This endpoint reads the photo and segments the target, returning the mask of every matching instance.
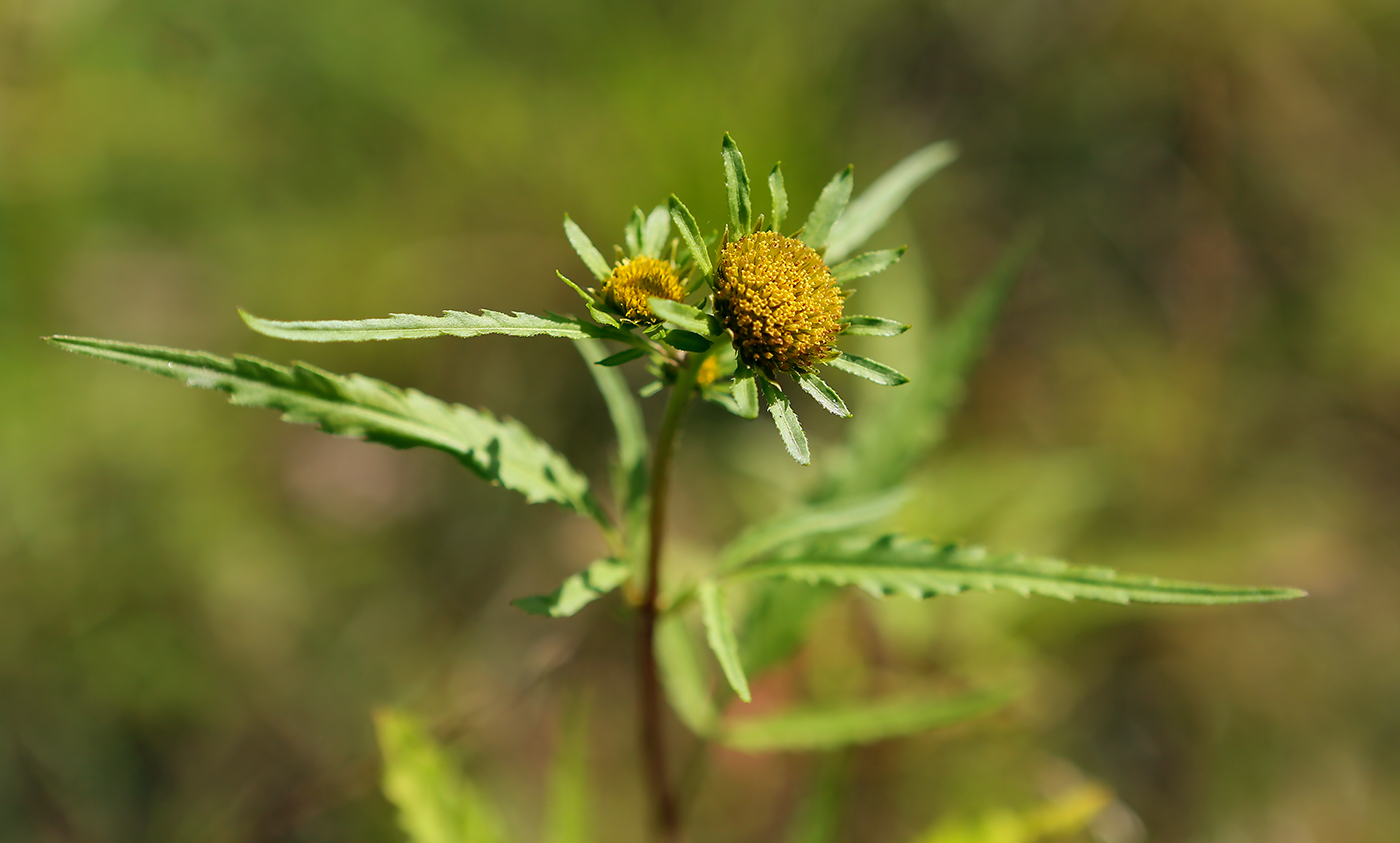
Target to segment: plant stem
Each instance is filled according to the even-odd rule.
[[[651,478],[649,548],[644,598],[640,608],[640,630],[638,656],[640,721],[644,776],[650,790],[657,833],[662,843],[679,843],[682,839],[677,797],[669,781],[663,732],[661,685],[654,653],[655,633],[659,609],[661,561],[664,537],[670,469],[682,418],[692,396],[700,363],[704,355],[692,355],[679,369],[655,443]]]

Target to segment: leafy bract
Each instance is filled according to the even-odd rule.
[[[869,336],[886,337],[897,336],[907,331],[910,326],[896,321],[879,317],[860,315],[849,315],[842,318],[842,334],[854,336]]]
[[[919,699],[903,699],[794,710],[773,716],[738,719],[725,723],[719,739],[730,747],[749,752],[803,751],[826,750],[852,745],[860,745],[915,734],[981,716],[1005,705],[1011,697],[1005,693],[978,692],[951,698]]]
[[[826,257],[829,262],[838,261],[858,248],[888,221],[914,189],[957,157],[956,144],[946,141],[932,144],[914,152],[877,179],[856,199],[852,201],[831,229]]]
[[[670,233],[671,220],[669,211],[666,205],[659,205],[648,215],[642,228],[641,253],[646,256],[659,259]]]
[[[779,233],[786,218],[788,211],[788,199],[784,179],[779,162],[774,165],[768,177],[768,182],[772,203],[772,216],[771,229]]]
[[[701,275],[707,277],[713,274],[713,265],[705,241],[693,216],[680,199],[673,194],[669,201],[669,210],[672,219],[690,252]]]
[[[750,229],[752,213],[749,183],[742,155],[731,136],[726,132],[722,142],[722,154],[725,177],[729,222],[733,237],[737,239],[747,235]]]
[[[744,374],[737,374],[731,384],[731,393],[734,399],[739,416],[750,419],[756,418],[759,410],[758,399],[758,391],[755,374],[751,371]]]
[[[851,413],[838,394],[815,373],[805,372],[794,373],[794,378],[801,387],[805,391],[825,409],[841,418],[849,418]]]
[[[607,261],[579,226],[566,214],[564,218],[564,226],[567,239],[585,264],[598,280],[606,280],[611,274],[611,268]]]
[[[660,319],[673,328],[690,332],[712,339],[719,335],[723,329],[715,318],[695,307],[679,302],[655,297],[651,297],[647,300],[653,313]]]
[[[745,702],[751,702],[749,687],[740,658],[733,622],[723,593],[713,580],[708,579],[700,583],[698,590],[703,622],[705,626],[708,642],[717,659],[728,682],[739,698]]]
[[[843,352],[826,363],[832,367],[864,378],[885,386],[898,386],[907,383],[909,379],[892,367],[864,357]]]
[[[719,570],[731,570],[746,562],[774,552],[794,543],[816,536],[836,534],[882,521],[897,512],[908,500],[908,490],[898,489],[891,492],[845,499],[819,505],[804,507],[748,528],[723,550],[719,558]]]
[[[611,559],[596,561],[584,570],[569,577],[554,591],[549,594],[519,598],[512,601],[512,605],[532,615],[558,618],[572,616],[585,606],[614,590],[630,578],[631,570],[628,565]]]
[[[503,843],[504,839],[498,819],[470,781],[462,775],[418,720],[404,713],[386,710],[376,713],[376,730],[384,762],[382,785],[385,795],[397,809],[399,824],[411,843]]]
[[[898,262],[906,251],[907,246],[864,253],[831,266],[831,271],[834,283],[839,286],[854,280],[881,272]]]
[[[784,558],[755,563],[736,572],[743,576],[791,578],[805,582],[855,586],[875,596],[902,594],[918,598],[962,593],[969,590],[1013,592],[1024,596],[1041,595],[1067,600],[1090,599],[1122,604],[1129,602],[1204,605],[1265,602],[1303,597],[1303,591],[1287,588],[1224,586],[1125,574],[1101,567],[1073,566],[1061,560],[1010,553],[991,554],[981,547],[886,536],[873,541],[818,547]]]
[[[834,177],[822,190],[803,228],[800,239],[814,249],[821,250],[827,246],[832,227],[845,209],[851,193],[853,180],[853,166],[848,166]]]
[[[404,390],[362,375],[336,375],[303,363],[281,366],[243,355],[228,359],[207,353],[89,338],[60,336],[49,338],[49,342],[76,353],[107,360],[184,382],[188,386],[228,392],[232,404],[279,409],[288,422],[317,425],[326,432],[403,448],[422,446],[449,452],[482,478],[523,494],[530,502],[553,501],[607,524],[588,489],[588,482],[558,453],[530,433],[521,423],[510,419],[499,420],[487,412],[444,402],[413,389]]]
[[[388,317],[358,320],[281,321],[263,319],[240,311],[245,323],[256,332],[276,338],[309,342],[350,342],[454,336],[467,338],[491,334],[515,336],[546,336],[568,338],[585,338],[593,335],[589,328],[572,318],[552,315],[541,316],[517,312],[509,314],[484,309],[481,313],[447,311],[441,316],[394,314]]]
[[[780,387],[763,377],[758,378],[768,408],[788,452],[793,459],[804,466],[810,463],[810,453],[808,443],[801,424],[788,399]]]

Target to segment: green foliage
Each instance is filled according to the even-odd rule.
[[[498,420],[489,413],[446,403],[412,389],[404,390],[361,375],[340,376],[300,363],[287,367],[245,356],[225,358],[206,353],[80,337],[56,336],[48,341],[73,353],[100,358],[184,382],[188,386],[227,392],[235,405],[278,409],[289,423],[314,424],[325,432],[403,448],[421,446],[449,452],[484,479],[521,493],[531,502],[553,501],[607,525],[589,490],[588,481],[561,456],[514,419]]]
[[[814,751],[866,744],[915,734],[965,721],[994,711],[1009,702],[1009,695],[1002,693],[973,693],[946,699],[902,699],[795,710],[772,716],[737,719],[727,722],[718,738],[729,747],[748,752]]]
[[[666,205],[660,205],[653,209],[646,219],[642,230],[640,251],[642,255],[658,259],[662,257],[662,253],[670,234],[671,219],[669,211]]]
[[[411,843],[505,843],[499,821],[470,781],[460,774],[422,724],[404,712],[382,711],[376,715],[377,734],[384,760],[383,791],[398,811],[399,824]]]
[[[747,235],[751,230],[752,213],[749,183],[742,156],[731,136],[726,132],[722,144],[722,151],[730,225],[732,236],[736,239]]]
[[[810,452],[804,431],[787,397],[778,385],[760,376],[759,382],[768,409],[790,456],[800,464],[807,465],[810,461]]]
[[[709,255],[708,248],[693,215],[677,196],[671,195],[669,202],[670,215],[690,253],[702,277],[707,277],[713,275],[713,265]]]
[[[780,231],[783,223],[786,219],[788,211],[788,199],[780,163],[775,163],[768,177],[768,182],[772,204],[772,211],[771,230]]]
[[[567,239],[582,261],[598,280],[606,280],[611,274],[611,267],[605,258],[579,226],[566,214],[563,223]]]
[[[648,300],[654,314],[668,325],[676,329],[693,333],[712,340],[722,333],[722,328],[714,317],[707,314],[698,308],[678,302],[653,297]]]
[[[1298,598],[1305,594],[1297,589],[1222,586],[1120,574],[1107,568],[1071,566],[1063,561],[1011,553],[991,554],[981,547],[936,543],[885,536],[870,542],[848,543],[816,548],[741,568],[738,575],[754,577],[786,577],[810,583],[853,585],[873,595],[902,594],[918,598],[958,594],[969,590],[1008,591],[1027,596],[1034,594],[1071,601],[1082,598],[1125,604],[1130,602],[1205,605],[1264,602]]]
[[[892,367],[864,357],[843,352],[829,362],[832,367],[869,380],[882,386],[899,386],[909,382],[908,378]]]
[[[898,248],[867,252],[836,264],[831,267],[834,282],[839,285],[884,271],[899,261],[907,250],[907,246]]]
[[[726,679],[739,698],[745,702],[751,701],[749,687],[741,661],[732,618],[729,612],[724,594],[714,580],[706,579],[698,586],[698,594],[701,605],[701,615],[706,630],[707,640],[719,663]]]
[[[851,194],[853,182],[853,167],[849,166],[834,177],[822,190],[802,229],[801,240],[819,252],[827,247],[829,238],[834,225],[845,209]]]
[[[758,396],[758,388],[755,373],[749,372],[744,375],[736,377],[732,384],[732,393],[736,406],[736,414],[748,419],[753,419],[757,417],[759,411]]]
[[[851,413],[839,395],[819,377],[815,373],[805,372],[796,373],[794,378],[802,388],[825,409],[837,416],[843,418],[849,418]]]
[[[580,703],[575,705],[566,713],[557,744],[551,772],[545,843],[590,843],[593,839],[591,827],[593,813],[591,809],[592,793],[588,750],[590,705]]]
[[[969,819],[957,817],[946,818],[938,822],[924,834],[915,839],[914,843],[1036,843],[1043,840],[1060,839],[1082,832],[1113,800],[1113,794],[1101,785],[1085,784],[1040,805],[1019,811],[1002,809]]]
[[[877,523],[893,515],[908,501],[907,490],[899,489],[881,494],[843,499],[825,504],[802,507],[747,528],[720,553],[718,566],[722,570],[731,570],[753,559],[757,559],[784,547],[817,536],[836,534]]]
[[[956,159],[958,152],[955,144],[945,141],[929,145],[907,157],[880,177],[855,200],[831,227],[826,257],[828,261],[839,261],[865,243],[903,204],[915,188]]]
[[[240,313],[248,326],[259,333],[276,338],[307,342],[351,342],[424,338],[441,336],[472,337],[493,334],[523,337],[546,336],[579,339],[593,335],[586,326],[571,318],[551,315],[539,316],[517,312],[509,314],[486,310],[478,314],[448,310],[440,317],[393,313],[390,317],[359,320],[279,321],[263,319],[247,313]]]
[[[843,335],[887,337],[896,336],[907,331],[910,326],[891,320],[879,317],[858,315],[848,315],[841,320],[845,326],[842,331]]]
[[[628,565],[612,560],[598,560],[583,571],[569,577],[554,591],[547,595],[518,598],[512,601],[512,605],[530,614],[555,618],[572,616],[585,606],[614,590],[628,580],[631,575],[631,569]]]
[[[667,700],[681,721],[695,734],[705,737],[713,734],[719,723],[719,713],[714,706],[705,670],[684,618],[680,613],[669,613],[658,622],[656,629],[655,654]]]

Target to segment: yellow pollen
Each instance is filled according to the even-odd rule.
[[[643,256],[624,261],[616,266],[604,285],[602,292],[605,300],[628,319],[639,324],[652,324],[658,321],[649,309],[648,298],[654,297],[676,301],[683,299],[684,291],[671,262]]]
[[[774,232],[760,231],[728,244],[721,251],[714,281],[714,307],[716,315],[734,337],[736,350],[745,363],[768,372],[810,371],[817,364],[835,355],[833,343],[840,332],[844,295],[833,282],[831,273],[819,254],[801,241]]]

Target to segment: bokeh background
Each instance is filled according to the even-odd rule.
[[[23,841],[386,841],[402,839],[377,791],[371,710],[394,703],[426,716],[504,812],[519,840],[534,840],[561,711],[590,695],[599,841],[641,840],[626,618],[610,603],[555,623],[522,615],[507,600],[547,589],[598,551],[586,524],[481,484],[446,457],[337,440],[160,380],[58,352],[37,338],[63,332],[313,362],[336,371],[355,370],[518,417],[602,482],[607,423],[578,356],[565,341],[491,339],[300,347],[249,334],[234,308],[276,318],[347,318],[448,309],[577,309],[553,270],[585,276],[558,227],[566,210],[602,244],[615,242],[634,203],[649,208],[674,190],[710,225],[724,212],[718,139],[731,130],[757,173],[781,157],[798,214],[836,168],[855,162],[858,187],[921,144],[953,137],[963,158],[919,191],[875,245],[912,244],[902,267],[863,290],[863,307],[921,324],[950,311],[1026,223],[1045,234],[941,453],[919,469],[904,528],[1166,576],[1308,588],[1304,602],[1218,609],[1088,606],[988,594],[922,603],[850,597],[827,608],[800,667],[759,684],[766,700],[876,688],[894,674],[950,685],[1019,682],[1026,694],[1009,712],[947,732],[853,752],[839,763],[840,840],[903,843],[940,818],[1024,805],[1082,778],[1105,783],[1121,802],[1097,840],[1329,843],[1400,840],[1400,87],[1400,7],[1388,0],[941,0],[477,3],[446,0],[9,0],[0,7],[0,839]],[[692,415],[677,500],[679,563],[695,563],[742,522],[798,498],[815,471],[788,463],[770,424],[745,424],[707,406]],[[718,754],[695,804],[697,841],[774,841],[824,768],[817,758]],[[804,402],[820,465],[846,430]],[[915,354],[918,330],[885,346],[892,363]]]

